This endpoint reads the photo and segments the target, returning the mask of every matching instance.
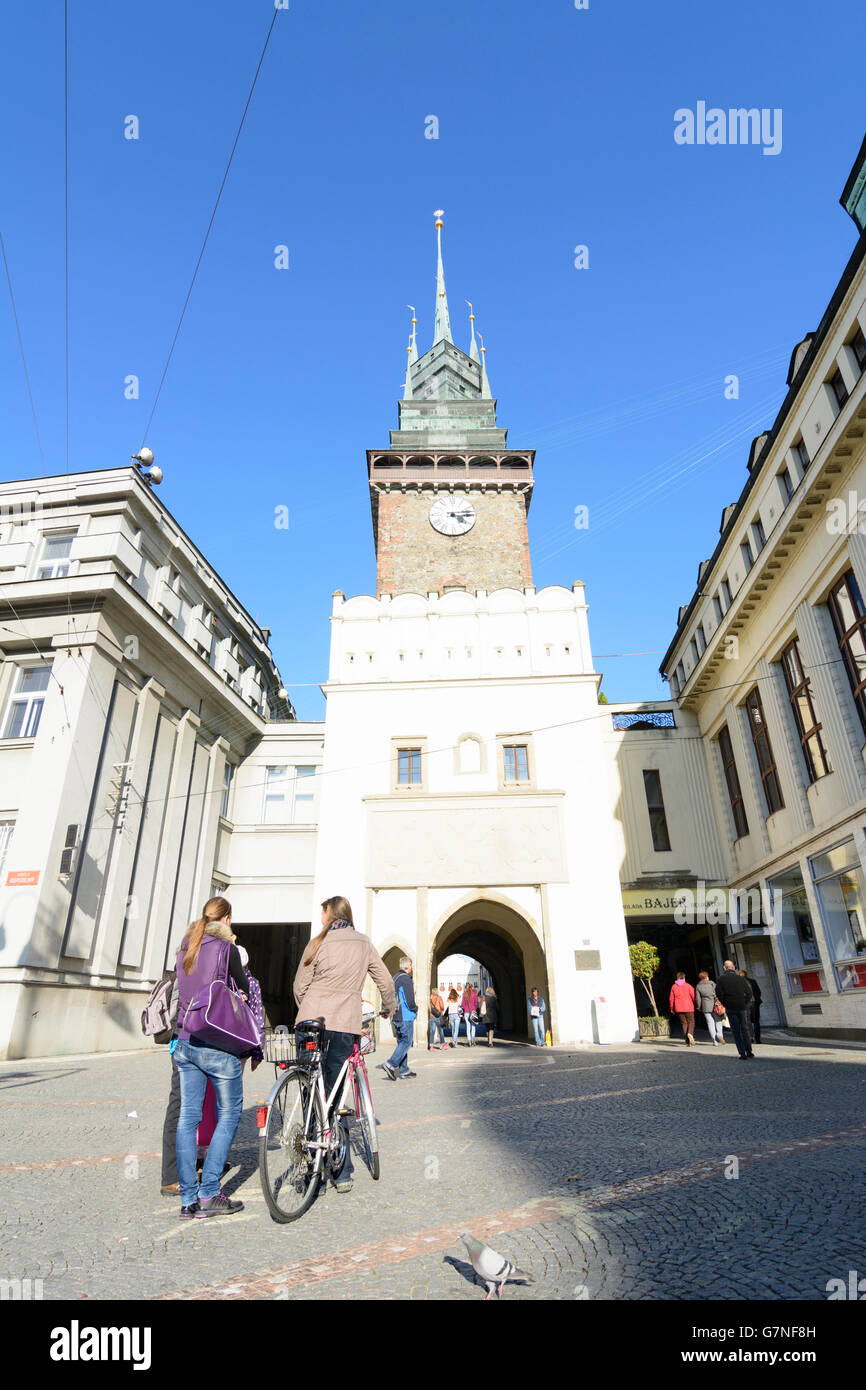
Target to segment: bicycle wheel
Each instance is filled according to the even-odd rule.
[[[259,1172],[266,1203],[273,1218],[279,1222],[288,1222],[298,1219],[312,1204],[319,1186],[322,1171],[323,1149],[316,1146],[323,1142],[324,1126],[320,1099],[315,1084],[317,1073],[293,1066],[286,1071],[269,1110],[265,1130],[259,1137]]]
[[[374,1180],[378,1180],[380,1176],[380,1163],[376,1122],[366,1069],[362,1062],[356,1070],[358,1121],[364,1147],[367,1165]]]

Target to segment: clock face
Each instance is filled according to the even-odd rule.
[[[475,525],[476,515],[474,508],[468,498],[450,495],[448,498],[439,498],[431,507],[429,517],[431,525],[441,534],[453,536],[465,534]]]

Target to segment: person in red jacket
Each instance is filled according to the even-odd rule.
[[[670,1011],[678,1015],[687,1046],[694,1046],[694,1028],[695,994],[693,987],[687,983],[684,972],[679,971],[670,992]]]

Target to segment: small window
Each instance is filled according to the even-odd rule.
[[[713,598],[713,603],[714,613],[717,625],[720,625],[723,617],[723,610],[718,592]]]
[[[20,668],[9,707],[3,737],[13,739],[34,738],[38,730],[45,696],[51,675],[51,665],[44,665]]]
[[[398,786],[421,786],[421,748],[403,748],[398,750]]]
[[[226,762],[224,769],[223,788],[220,811],[220,815],[225,818],[228,818],[231,789],[234,771],[232,763]]]
[[[528,746],[505,744],[503,748],[505,776],[506,785],[529,782],[528,753]]]
[[[751,548],[747,540],[740,545],[741,556],[743,560],[745,576],[749,573],[753,565],[753,557]]]
[[[811,461],[804,441],[801,437],[794,446],[794,451],[800,468],[803,475],[808,470]]]
[[[44,537],[36,579],[48,579],[69,576],[71,546],[77,532],[57,533]]]
[[[15,823],[13,819],[4,819],[0,821],[0,884],[2,884],[6,861]]]
[[[695,639],[691,639],[689,645],[689,651],[691,659],[692,668],[696,667],[699,657],[697,643]]]
[[[779,470],[777,477],[785,504],[787,504],[791,499],[795,491],[789,468],[786,466]]]
[[[841,410],[848,398],[848,391],[843,379],[842,375],[838,367],[828,383],[833,396],[839,409]]]
[[[850,345],[861,373],[866,369],[866,340],[862,329],[858,329],[854,337],[851,341]]]
[[[265,799],[263,824],[283,824],[288,822],[289,768],[284,766],[270,766],[266,770]]]
[[[766,544],[766,538],[763,526],[759,516],[753,520],[751,527],[752,536],[755,546],[755,555],[760,554]]]
[[[706,649],[707,645],[705,631],[703,625],[699,624],[696,630],[696,638],[698,654],[702,655]]]
[[[683,689],[685,682],[685,675],[683,662],[678,665],[676,672],[676,676],[680,691]]]
[[[644,770],[643,775],[652,837],[653,847],[656,852],[667,852],[671,849],[660,783],[660,773],[656,770]]]
[[[730,608],[732,600],[729,582],[726,577],[720,584],[720,593],[725,613]]]
[[[315,778],[317,770],[315,766],[296,766],[295,774],[294,821],[298,823],[312,823],[315,819],[314,813],[315,795]]]

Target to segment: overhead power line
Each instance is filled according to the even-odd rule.
[[[275,7],[249,92],[211,214],[199,254],[193,272],[150,413],[144,432],[142,446],[146,441],[179,336],[184,319],[224,189],[266,53],[279,9]]]
[[[35,405],[26,358],[9,265],[2,233],[0,233],[0,253],[2,257],[9,293],[20,353],[33,420],[39,454],[44,472],[45,462],[38,425]]]

